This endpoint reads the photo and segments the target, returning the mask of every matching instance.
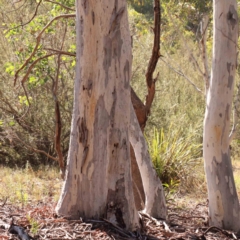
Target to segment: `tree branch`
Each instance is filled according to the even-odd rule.
[[[71,56],[76,57],[76,53],[73,53],[69,52],[56,49],[48,48],[44,48],[44,50],[52,51],[58,53],[59,54]]]
[[[168,67],[178,74],[186,79],[197,91],[203,94],[202,90],[195,85],[182,71],[178,70],[173,67],[167,62],[163,59],[161,59]]]
[[[51,53],[43,56],[37,59],[31,64],[26,73],[20,82],[21,82],[21,86],[23,87],[25,95],[26,95],[27,100],[29,107],[30,105],[30,103],[26,89],[24,84],[32,70],[35,65],[41,60],[57,54],[60,56],[62,54],[68,55],[71,56],[75,56],[75,54],[72,54],[67,52],[56,50],[56,52],[55,53]],[[24,116],[26,114],[25,112]]]
[[[62,4],[61,3],[49,0],[45,0],[43,1],[47,2],[58,5],[67,10],[71,11],[75,11],[75,9],[73,9]]]
[[[50,155],[44,151],[42,150],[37,149],[29,145],[28,145],[24,142],[17,136],[14,137],[18,139],[18,141],[19,141],[27,148],[37,153],[40,153],[44,155],[53,160],[58,162],[58,158],[56,158]]]
[[[61,60],[61,56],[60,54],[58,55],[57,66],[56,77],[54,83],[53,89],[53,93],[55,104],[55,122],[56,120],[55,127],[55,149],[57,153],[59,166],[61,170],[61,175],[64,180],[65,172],[65,167],[63,155],[61,147],[61,141],[62,125],[60,109],[59,104],[57,97],[57,93],[59,77],[60,68]],[[61,46],[61,51],[62,49],[64,44],[64,40],[65,38],[67,29],[65,27],[65,30],[63,36],[63,40]]]
[[[47,58],[54,55],[59,54],[57,53],[52,53],[45,55],[35,60],[29,67],[26,73],[22,79],[21,82],[22,86],[23,85],[27,79],[33,68],[40,60]]]
[[[41,31],[39,34],[36,39],[36,43],[35,47],[33,51],[21,67],[16,71],[14,81],[14,87],[16,84],[16,82],[19,74],[21,70],[23,70],[27,65],[37,51],[39,46],[42,35],[45,31],[54,21],[59,19],[62,18],[68,18],[75,17],[75,14],[65,14],[57,16],[50,21]]]
[[[36,64],[41,60],[45,58],[47,58],[53,55],[58,54],[56,53],[53,53],[46,55],[39,58],[34,61],[30,66],[27,71],[27,73],[26,73],[21,81],[21,85],[23,88],[25,95],[27,99],[28,105],[29,106],[30,106],[30,103],[26,89],[24,85],[24,84],[28,77],[31,72],[31,71]],[[25,114],[24,115],[28,112],[29,107],[28,106],[28,108]]]
[[[40,0],[36,7],[35,11],[31,19],[25,23],[19,25],[8,30],[7,32],[11,30],[15,29],[19,27],[22,27],[28,24],[36,17],[38,10],[39,7],[42,1],[43,0]]]
[[[146,105],[145,103],[147,115],[151,114],[150,113],[150,109],[155,95],[155,83],[157,79],[158,75],[154,80],[153,78],[153,74],[156,68],[157,63],[160,56],[160,30],[161,18],[160,1],[158,0],[154,0],[154,40],[152,52],[152,55],[149,61],[149,62],[146,75],[146,79],[148,91],[148,93],[146,97]]]

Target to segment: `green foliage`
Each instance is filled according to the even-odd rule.
[[[128,4],[133,7],[136,12],[137,10],[137,12],[145,15],[149,18],[153,18],[153,0],[127,0]]]
[[[11,63],[6,63],[5,66],[5,70],[7,74],[8,72],[8,74],[13,76],[15,73],[15,68],[13,64]]]
[[[154,132],[152,139],[148,139],[149,150],[153,163],[158,175],[163,183],[164,186],[168,188],[176,188],[179,183],[181,187],[188,188],[192,184],[195,177],[196,177],[195,172],[196,167],[201,163],[201,144],[196,144],[193,140],[195,137],[196,132],[188,133],[181,129],[173,129],[171,125],[167,131],[165,131],[162,129],[158,131],[155,127]]]
[[[128,9],[128,13],[130,21],[130,29],[133,35],[139,36],[148,34],[149,32],[150,27],[152,22],[147,19],[143,14],[137,12],[134,8],[130,7]]]
[[[67,20],[63,18],[53,22],[42,34],[36,53],[29,60],[25,67],[19,73],[15,88],[13,88],[15,74],[17,70],[21,68],[25,62],[31,55],[37,43],[36,38],[42,30],[55,16],[69,12],[72,7],[74,10],[75,1],[56,0],[54,4],[49,2],[42,1],[36,12],[38,1],[26,1],[26,4],[22,4],[21,1],[13,3],[10,1],[5,1],[4,6],[0,6],[0,21],[3,27],[0,36],[0,51],[1,55],[0,66],[1,71],[0,84],[0,117],[1,121],[0,130],[0,163],[13,166],[17,165],[23,167],[28,160],[32,165],[45,164],[57,164],[45,155],[32,151],[36,149],[43,151],[51,156],[56,157],[54,142],[55,128],[55,99],[57,98],[60,104],[62,127],[62,149],[65,160],[67,156],[73,96],[73,84],[75,64],[75,57],[61,55],[60,61],[57,54],[53,54],[55,50],[69,51],[74,54],[75,48],[75,23],[74,18]],[[31,66],[31,70],[28,76],[24,81],[26,92],[21,86],[21,82],[23,78],[29,70]],[[56,96],[52,91],[56,85]],[[58,66],[60,66],[58,75],[57,72]]]
[[[192,5],[194,9],[200,13],[210,13],[212,10],[212,0],[200,0],[202,1],[196,0],[186,0],[188,1],[184,1],[185,5]]]
[[[40,226],[38,222],[39,221],[36,221],[33,217],[32,219],[30,215],[28,215],[27,217],[27,221],[28,220],[31,227],[30,230],[33,235],[36,235],[38,232]]]
[[[22,208],[25,206],[28,200],[28,194],[23,192],[22,186],[19,191],[18,189],[16,192],[16,194],[18,201],[20,201],[22,205]]]
[[[159,72],[159,77],[156,83],[156,89],[155,98],[147,124],[145,132],[149,145],[149,149],[155,167],[164,184],[165,189],[169,192],[175,191],[181,187],[185,189],[197,182],[199,177],[196,172],[199,172],[198,165],[202,162],[199,158],[201,155],[202,127],[205,105],[205,99],[204,95],[196,91],[192,85],[183,77],[176,72],[181,72],[199,87],[204,93],[204,83],[201,75],[191,59],[192,54],[198,63],[201,69],[203,69],[203,65],[198,43],[195,36],[196,29],[188,28],[188,18],[190,13],[198,17],[199,12],[187,7],[181,8],[173,1],[162,1],[162,19],[161,42],[161,53],[163,56],[159,61],[155,75]],[[154,37],[152,32],[149,27],[146,34],[136,34],[132,30],[133,40],[133,70],[132,85],[144,103],[146,94],[145,79],[145,74],[151,54],[153,38]],[[137,18],[134,14],[130,14],[130,22],[134,24]],[[196,20],[196,27],[200,20]],[[208,48],[211,49],[211,43]],[[155,129],[161,129],[159,132]]]

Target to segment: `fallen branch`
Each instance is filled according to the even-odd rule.
[[[220,228],[215,226],[212,226],[208,228],[202,235],[203,236],[207,235],[206,234],[214,229],[228,237],[232,237],[230,238],[234,237],[234,239],[237,239],[234,233],[230,233]]]
[[[119,227],[115,224],[111,222],[106,219],[103,219],[104,221],[112,225],[115,229],[117,231],[123,235],[124,236],[129,238],[130,237],[132,236],[129,234],[123,229]]]

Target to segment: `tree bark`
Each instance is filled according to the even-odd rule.
[[[131,144],[130,145],[131,163],[132,176],[133,190],[135,205],[137,210],[140,211],[144,209],[145,205],[145,195],[142,180],[141,175],[136,159],[135,153],[133,148]]]
[[[236,231],[240,231],[239,216],[239,203],[234,181],[229,147],[230,139],[229,137],[231,108],[233,96],[234,82],[235,73],[237,65],[237,49],[238,27],[237,4],[235,0],[214,0],[214,28],[212,74],[211,75],[210,85],[207,96],[207,103],[204,122],[203,145],[203,154],[205,162],[205,169],[208,187],[209,209],[209,224],[215,226]]]
[[[132,88],[131,89],[131,98],[132,104],[134,109],[142,132],[144,132],[144,128],[145,128],[148,117],[150,114],[150,110],[154,99],[155,93],[155,83],[158,77],[154,78],[153,75],[160,56],[160,47],[161,17],[160,0],[154,0],[153,4],[154,12],[154,39],[152,51],[152,54],[149,61],[148,66],[145,77],[146,77],[147,90],[148,90],[146,98],[146,102],[144,105]],[[135,204],[136,204],[138,210],[143,210],[143,202],[145,202],[145,196],[143,188],[143,185],[136,159],[134,152],[131,152],[131,158],[132,172],[134,187],[133,189],[134,193]],[[146,144],[145,140],[142,145]],[[147,158],[151,161],[150,157]],[[146,148],[146,146],[143,147]],[[153,171],[155,170],[150,170]]]
[[[129,82],[131,75],[131,41],[128,24],[126,0],[95,0],[81,1],[76,1],[77,17],[77,70],[74,91],[74,104],[73,117],[71,129],[70,146],[67,165],[66,178],[60,199],[56,208],[57,213],[74,218],[106,218],[113,223],[125,228],[133,230],[139,226],[138,217],[134,202],[132,190],[129,135],[130,115],[130,89]]]
[[[144,128],[145,128],[148,116],[147,113],[147,109],[146,107],[137,95],[133,89],[132,87],[131,89],[131,101],[135,112],[142,132],[144,132]]]
[[[164,193],[163,189],[162,184],[154,168],[148,151],[146,142],[140,127],[138,123],[138,120],[134,111],[133,107],[131,107],[131,116],[130,137],[130,141],[135,153],[136,158],[139,169],[142,177],[142,181],[145,194],[145,207],[142,211],[156,218],[166,219],[167,215],[167,211]]]

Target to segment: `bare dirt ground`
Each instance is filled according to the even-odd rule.
[[[197,240],[204,239],[219,239],[223,240],[228,239],[240,239],[236,233],[219,229],[213,226],[208,227],[207,205],[207,201],[198,203],[194,202],[189,202],[186,207],[182,208],[175,204],[168,204],[168,219],[165,221],[155,219],[145,214],[140,214],[142,230],[135,232],[130,232],[123,229],[110,223],[104,219],[97,221],[85,219],[74,220],[70,220],[59,217],[55,214],[54,209],[56,204],[50,197],[47,201],[30,204],[23,206],[15,206],[4,202],[0,202],[0,240],[8,239],[25,239],[23,240],[34,239],[48,239],[52,240],[69,239],[114,240],[134,240],[146,240],[185,239]],[[20,232],[29,234],[29,236],[24,235],[20,238],[15,234],[11,234],[9,230],[12,220],[15,225],[22,227]]]

